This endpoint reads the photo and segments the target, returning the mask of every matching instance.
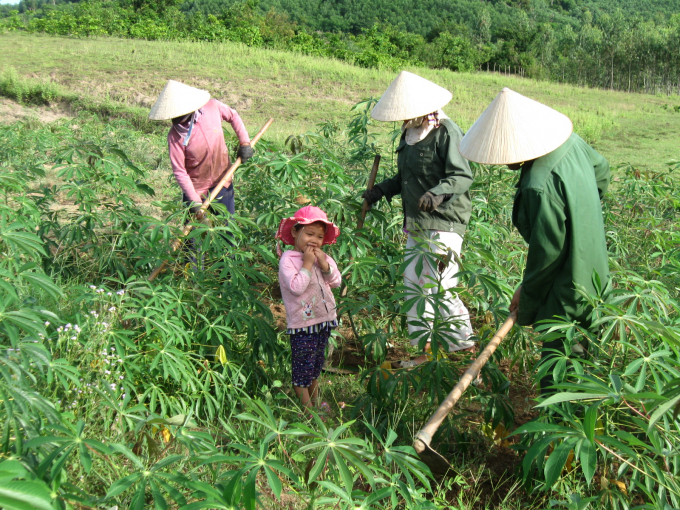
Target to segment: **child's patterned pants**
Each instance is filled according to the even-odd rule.
[[[292,353],[292,381],[294,386],[305,388],[309,387],[313,381],[319,377],[325,361],[325,349],[331,333],[330,328],[325,328],[320,331],[315,333],[309,333],[303,332],[290,335],[290,341]]]

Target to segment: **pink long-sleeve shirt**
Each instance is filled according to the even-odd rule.
[[[201,196],[217,183],[229,166],[230,162],[222,128],[222,121],[226,121],[231,124],[241,144],[249,143],[250,138],[242,120],[235,110],[212,98],[202,109],[202,114],[194,125],[187,147],[183,146],[184,137],[172,126],[168,135],[169,154],[173,172],[178,183],[185,195],[191,200],[198,203],[202,202]],[[231,182],[227,182],[224,187],[230,186]]]
[[[283,302],[286,310],[287,322],[287,329],[297,329],[337,319],[336,304],[331,288],[339,287],[341,283],[341,276],[336,264],[330,256],[326,255],[326,259],[330,267],[330,274],[323,274],[317,262],[315,262],[310,272],[303,268],[303,255],[300,251],[291,250],[283,253],[280,260],[279,273],[279,280]]]

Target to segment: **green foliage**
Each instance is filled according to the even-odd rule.
[[[678,282],[677,266],[677,233],[651,242],[670,256],[656,267],[647,257],[629,257],[614,275],[615,288],[602,288],[595,274],[596,288],[602,289],[597,296],[582,295],[592,305],[594,322],[589,331],[563,321],[547,321],[536,329],[541,333],[537,339],[564,338],[564,351],[539,368],[539,377],[550,373],[558,392],[538,404],[547,411],[538,420],[518,428],[515,434],[523,434],[522,449],[526,449],[523,464],[524,481],[529,486],[536,484],[546,490],[561,484],[564,470],[571,470],[576,462],[588,486],[598,484],[600,490],[595,501],[609,508],[626,508],[629,501],[626,496],[637,492],[654,508],[679,505],[680,491],[676,474],[680,468],[674,456],[668,458],[668,453],[677,449],[680,426],[677,414],[671,411],[677,404],[677,379],[680,374],[680,335],[677,297],[668,291]],[[640,222],[654,221],[662,232],[669,211],[663,201],[672,197],[672,179],[661,175],[644,182],[638,174],[626,180],[617,192],[618,203],[610,204],[609,219],[618,207],[626,207],[627,200],[641,200],[649,215]],[[635,222],[631,221],[611,231],[610,249],[632,241],[628,229]],[[588,346],[589,357],[583,359],[570,356],[573,345]],[[646,273],[644,278],[634,272],[633,267]]]
[[[0,74],[0,94],[13,99],[20,103],[44,104],[48,105],[58,97],[58,92],[56,86],[52,83],[48,81],[37,82],[33,80],[28,80],[20,76],[12,66],[3,70]]]
[[[458,288],[446,289],[435,278],[436,294],[405,298],[401,270],[417,252],[403,252],[401,203],[376,203],[361,231],[355,228],[373,154],[388,154],[391,146],[377,136],[369,114],[374,98],[355,105],[348,125],[327,123],[289,138],[290,152],[263,139],[254,158],[239,170],[237,212],[227,223],[196,224],[191,236],[202,267],[190,262],[186,252],[169,255],[170,245],[188,219],[178,199],[165,191],[155,154],[166,150],[164,134],[140,134],[129,122],[115,118],[105,123],[89,115],[52,124],[18,123],[0,128],[0,402],[3,417],[0,441],[0,504],[9,508],[115,505],[125,508],[195,508],[250,508],[280,506],[284,497],[307,508],[435,508],[450,504],[446,483],[439,487],[409,446],[413,433],[457,380],[468,359],[447,356],[442,339],[450,324],[436,316],[432,328],[414,340],[433,343],[433,359],[415,370],[392,373],[379,367],[392,343],[409,342],[404,310],[431,300],[435,310],[448,293],[457,292],[475,315],[475,329],[483,345],[507,315],[507,302],[519,280],[524,263],[524,245],[511,227],[511,190],[517,175],[505,168],[474,165],[473,214],[460,267]],[[514,427],[514,411],[502,362],[552,377],[558,393],[539,402],[540,417],[517,428],[525,494],[549,492],[555,504],[571,508],[623,508],[643,499],[652,508],[678,507],[678,416],[680,365],[678,198],[674,187],[677,162],[671,161],[664,173],[646,174],[631,166],[619,169],[604,210],[615,285],[582,297],[593,305],[593,326],[587,330],[557,318],[537,327],[538,337],[516,327],[483,370],[483,385],[466,393],[484,427]],[[368,364],[334,416],[304,416],[285,389],[291,383],[286,338],[276,329],[270,307],[277,284],[273,237],[277,224],[307,201],[324,208],[343,233],[328,251],[339,263],[348,286],[347,296],[337,298],[343,327],[349,320]],[[434,438],[436,448],[456,463],[484,441],[463,412],[448,419]],[[540,341],[564,338],[564,350],[548,364],[536,364]],[[170,270],[151,284],[145,278],[162,258],[170,261]],[[379,178],[394,173],[393,161],[384,156]],[[570,357],[574,345],[589,346],[586,359]]]

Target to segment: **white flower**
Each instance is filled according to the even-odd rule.
[[[108,293],[105,295],[110,296],[113,294],[111,292],[106,292]]]
[[[113,312],[117,309],[113,306],[109,308],[108,310],[109,312]]]
[[[116,388],[116,384],[111,383],[113,384],[110,385],[112,390],[115,390]]]
[[[71,327],[72,329],[72,324],[70,323],[68,323],[65,327],[66,330],[70,329]]]
[[[104,289],[100,289],[102,288],[98,289],[95,291],[98,293],[103,293],[104,291]]]
[[[116,292],[117,295],[122,296],[124,294],[124,290],[120,290]]]
[[[124,378],[124,377],[122,374],[120,377],[119,375],[119,380],[123,380]]]
[[[111,351],[115,351],[115,347],[112,346],[110,349]]]
[[[75,340],[78,338],[75,336],[70,337],[71,340]]]
[[[40,338],[44,338],[44,335],[39,333],[38,335]]]
[[[112,373],[108,370],[106,370],[104,371],[106,375],[110,375]]]
[[[45,327],[46,327],[50,325],[50,323],[51,322],[47,321],[44,323]]]
[[[61,326],[57,328],[57,330],[60,334],[63,330],[63,326],[62,328]]]
[[[97,288],[96,287],[95,285],[90,285],[89,288],[93,290]]]
[[[81,329],[77,323],[74,327],[75,331],[77,331],[79,334],[81,331]]]
[[[109,364],[111,362],[107,359],[104,360],[106,364]]]

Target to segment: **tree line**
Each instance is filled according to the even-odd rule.
[[[19,6],[0,10],[0,30],[20,30],[61,35],[89,36],[104,35],[155,40],[235,41],[251,46],[280,49],[343,60],[362,67],[396,69],[408,65],[460,71],[496,71],[586,86],[635,92],[680,94],[680,18],[678,0],[635,2],[624,0],[615,4],[598,0],[517,0],[483,2],[464,0],[454,3],[441,0],[426,0],[409,11],[409,4],[402,0],[371,10],[372,0],[334,0],[318,3],[307,0],[274,0],[227,2],[215,0],[116,0],[69,2],[59,0],[22,0]]]

